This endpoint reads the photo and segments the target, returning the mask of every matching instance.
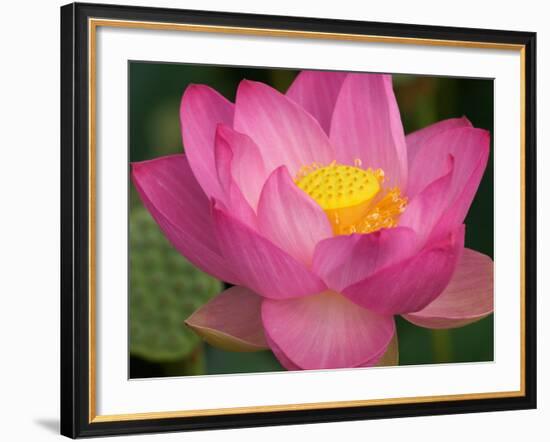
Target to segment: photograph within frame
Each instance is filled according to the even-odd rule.
[[[464,151],[485,149],[490,153],[487,158],[472,157],[471,161],[485,161],[484,172],[467,217],[465,245],[475,261],[474,266],[484,270],[477,275],[472,269],[458,272],[450,287],[456,287],[462,299],[456,301],[458,312],[450,312],[451,322],[439,317],[428,322],[396,315],[397,330],[387,355],[381,361],[366,365],[380,366],[493,361],[493,287],[492,283],[493,221],[492,144],[494,79],[438,77],[423,75],[389,74],[406,134],[441,127],[449,135],[432,141],[432,148],[427,148],[425,155],[431,157],[457,140],[456,155],[460,163]],[[129,213],[129,253],[130,291],[129,296],[130,378],[244,373],[286,370],[263,339],[243,347],[218,340],[221,333],[228,330],[212,330],[207,323],[197,323],[195,312],[204,321],[202,306],[212,300],[225,327],[233,327],[227,322],[235,313],[230,302],[226,305],[213,301],[220,292],[234,286],[211,277],[178,254],[178,239],[169,234],[165,237],[139,199],[139,181],[130,186]],[[347,72],[302,71],[285,69],[129,61],[129,158],[132,165],[182,153],[182,129],[186,122],[183,108],[194,105],[190,99],[181,99],[187,90],[197,84],[221,94],[234,103],[241,81],[256,81],[307,105],[318,105],[317,97],[330,92],[331,81],[340,82]],[[480,137],[478,146],[463,146],[469,136]],[[260,312],[253,321],[261,328],[248,333],[262,334]],[[322,125],[328,136],[330,121],[321,113]],[[413,190],[417,194],[431,183],[424,181]],[[463,276],[476,278],[474,285],[464,284]],[[246,301],[258,305],[258,300],[246,298],[242,310],[247,312]],[[201,145],[199,149],[216,149],[213,135],[211,146]],[[446,173],[443,169],[435,173],[433,181]],[[155,203],[142,194],[148,208]],[[333,112],[309,108],[306,112]],[[474,162],[465,169],[481,167]],[[413,173],[425,172],[416,165]],[[294,82],[294,91],[301,88],[299,97],[291,89]],[[407,206],[407,196],[403,195],[402,205]],[[223,308],[229,308],[227,315],[220,314]],[[331,366],[316,366],[312,369],[325,369]],[[390,228],[399,226],[396,218]],[[369,233],[380,229],[374,226]],[[462,300],[465,294],[472,298]],[[457,320],[461,314],[466,320]],[[479,257],[472,249],[482,253]]]

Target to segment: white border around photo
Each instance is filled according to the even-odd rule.
[[[520,190],[520,54],[515,51],[360,42],[287,38],[99,27],[97,31],[97,123],[96,153],[97,165],[97,248],[96,403],[98,415],[256,406],[514,391],[520,390],[520,269],[518,258],[521,254],[520,234],[521,223]],[[317,69],[494,78],[494,199],[495,319],[494,362],[297,372],[264,373],[128,380],[128,246],[127,242],[128,150],[128,64],[131,60],[240,66]]]

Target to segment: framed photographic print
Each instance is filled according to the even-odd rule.
[[[535,33],[87,4],[71,4],[61,8],[61,203],[61,434],[72,437],[257,426],[534,408],[536,404]]]

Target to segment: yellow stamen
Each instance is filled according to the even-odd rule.
[[[397,225],[400,214],[404,211],[407,200],[401,196],[399,187],[385,191],[381,188],[385,176],[382,170],[360,169],[361,162],[357,159],[352,166],[337,164],[335,160],[327,166],[322,166],[316,163],[301,168],[296,179],[296,184],[319,204],[326,214],[331,223],[335,234],[368,233],[383,228],[389,228]]]
[[[399,217],[405,209],[407,203],[407,199],[401,196],[400,189],[396,187],[390,190],[369,209],[365,217],[355,225],[351,226],[346,226],[340,229],[339,234],[349,234],[357,232],[364,233],[369,233],[384,228],[390,228],[398,226]]]

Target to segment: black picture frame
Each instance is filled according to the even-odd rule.
[[[174,9],[74,3],[61,7],[61,434],[72,438],[108,435],[243,427],[433,415],[536,408],[536,33],[526,32],[321,19],[183,10]],[[89,204],[90,197],[88,144],[89,130],[88,37],[90,17],[109,19],[301,31],[320,33],[334,33],[519,45],[524,46],[525,118],[524,221],[525,245],[524,264],[525,320],[524,347],[524,396],[365,406],[204,416],[95,422],[90,420],[89,361],[90,324],[89,297],[89,265],[90,249],[88,230],[90,221]]]

